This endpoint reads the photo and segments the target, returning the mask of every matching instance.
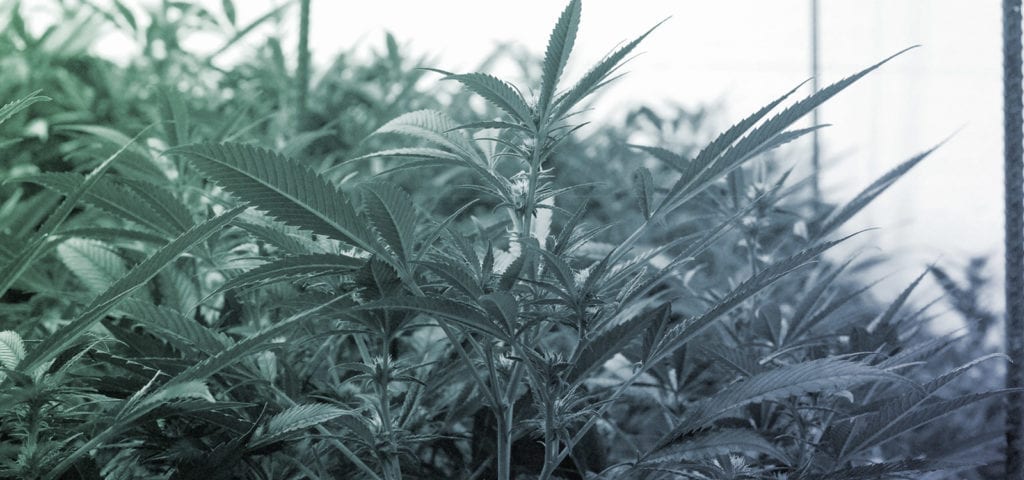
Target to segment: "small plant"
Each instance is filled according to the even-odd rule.
[[[920,370],[954,338],[919,339],[924,313],[907,305],[920,277],[883,308],[875,308],[861,284],[843,279],[851,261],[836,265],[819,257],[844,239],[838,229],[932,151],[909,159],[841,207],[807,208],[803,191],[764,157],[816,129],[793,127],[807,113],[889,61],[892,57],[786,106],[790,91],[690,153],[659,145],[620,145],[625,159],[658,167],[632,166],[628,185],[611,185],[632,195],[614,226],[596,220],[585,195],[606,196],[608,187],[574,183],[562,171],[604,159],[586,158],[577,117],[589,96],[615,80],[622,64],[653,28],[603,58],[574,83],[562,77],[576,40],[583,5],[577,0],[568,3],[551,33],[536,84],[523,89],[486,73],[456,73],[430,69],[487,101],[498,115],[464,122],[466,107],[413,97],[419,73],[384,75],[402,80],[401,98],[438,107],[402,113],[378,126],[356,155],[346,137],[332,146],[321,130],[276,139],[302,160],[241,140],[250,128],[230,125],[204,142],[202,127],[189,128],[189,103],[171,94],[167,129],[146,129],[84,175],[72,172],[18,176],[16,185],[38,185],[64,197],[36,229],[14,236],[0,248],[0,293],[17,292],[30,300],[10,303],[49,307],[1,332],[0,447],[6,475],[22,478],[372,478],[743,478],[860,479],[905,476],[953,468],[957,452],[904,451],[891,440],[1004,391],[941,396],[939,391],[991,355],[924,377]],[[0,210],[0,227],[37,208],[16,198]],[[2,121],[43,98],[32,95],[3,109]],[[318,107],[301,101],[301,122],[317,123]],[[382,105],[365,105],[371,117],[389,111]],[[400,59],[392,40],[388,58]]]

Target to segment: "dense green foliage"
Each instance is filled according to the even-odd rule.
[[[122,23],[142,44],[144,56],[123,67],[85,54],[88,42],[59,22],[38,39],[25,30],[15,1],[0,46],[1,62],[25,74],[3,79],[0,92],[13,101],[0,110],[0,295],[0,476],[15,478],[535,478],[862,479],[933,475],[999,475],[989,467],[999,390],[965,389],[959,380],[994,364],[981,339],[993,320],[978,321],[967,335],[935,337],[924,329],[929,310],[914,307],[910,296],[924,276],[880,304],[858,271],[861,259],[832,263],[821,255],[845,239],[843,225],[931,151],[910,158],[843,205],[821,205],[770,156],[818,127],[799,127],[802,117],[892,58],[793,102],[793,89],[700,146],[693,141],[705,115],[638,109],[623,125],[587,126],[577,120],[589,97],[615,79],[623,62],[651,30],[615,50],[577,79],[563,78],[580,23],[581,1],[572,0],[557,21],[530,85],[516,85],[490,75],[417,68],[389,35],[384,52],[363,63],[344,55],[312,86],[289,72],[279,40],[269,38],[249,60],[226,72],[178,47],[179,28],[228,29],[223,51],[254,28],[235,24],[230,0],[218,13],[168,1],[144,23],[125,8],[64,7],[70,19]],[[992,318],[976,301],[977,277],[965,288],[938,266],[930,268],[957,308],[970,320]],[[625,138],[639,130],[658,144],[630,145]],[[462,89],[429,95],[439,81]],[[484,109],[471,108],[471,95],[486,100]],[[166,22],[171,10],[190,21]],[[955,419],[958,441],[945,437]]]

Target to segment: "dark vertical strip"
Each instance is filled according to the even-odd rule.
[[[309,34],[310,6],[311,0],[301,0],[297,74],[298,94],[298,107],[297,112],[298,128],[302,128],[307,116],[308,99],[308,95],[310,79],[310,65]]]
[[[820,88],[819,77],[819,45],[820,39],[819,28],[819,0],[811,0],[811,74],[812,78],[811,83],[813,91],[817,92]],[[813,197],[815,201],[821,201],[820,178],[820,143],[819,130],[812,131],[812,185]],[[812,124],[816,126],[820,124],[819,112],[819,108],[815,108],[812,112]]]
[[[1022,144],[1024,125],[1022,97],[1021,14],[1021,0],[1003,0],[1003,58],[1004,114],[1005,250],[1006,350],[1010,360],[1007,370],[1006,388],[1019,388],[1024,386],[1024,306],[1024,148]],[[1024,480],[1024,444],[1022,438],[1024,415],[1024,394],[1012,393],[1008,397],[1006,434],[1007,448],[1006,457],[1007,479]]]

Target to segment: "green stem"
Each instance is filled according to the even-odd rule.
[[[511,480],[511,455],[512,433],[513,406],[509,404],[499,406],[496,412],[497,426],[497,480]]]
[[[390,340],[390,332],[385,332],[382,336],[382,349],[381,356],[383,364],[382,369],[384,373],[384,378],[379,379],[378,388],[378,398],[380,405],[381,422],[390,448],[380,452],[384,478],[388,480],[402,480],[400,463],[397,453],[397,441],[392,421],[388,388],[390,381],[390,363],[387,353]]]
[[[512,422],[513,406],[502,398],[499,385],[499,378],[493,365],[494,355],[485,353],[478,343],[471,336],[467,335],[474,352],[487,361],[491,380],[490,385],[481,377],[468,353],[462,346],[457,334],[445,320],[438,318],[438,324],[443,330],[450,343],[471,374],[482,393],[488,396],[498,424],[497,433],[497,448],[498,480],[511,480],[511,460]],[[422,297],[426,295],[412,277],[403,280],[415,296]],[[510,389],[513,394],[515,389]]]
[[[560,463],[557,459],[559,452],[559,444],[555,434],[554,417],[555,415],[553,399],[549,398],[545,402],[544,431],[544,441],[545,451],[544,465],[538,480],[548,480],[554,473],[556,466]]]
[[[547,125],[542,125],[533,140],[534,142],[530,163],[530,171],[528,181],[528,188],[526,201],[524,207],[522,226],[522,233],[528,238],[532,235],[531,230],[532,219],[536,206],[536,194],[538,187],[539,175],[544,158],[542,154],[544,143],[549,132]]]
[[[40,475],[38,462],[36,461],[38,452],[37,448],[41,419],[41,402],[37,399],[33,399],[30,404],[28,419],[28,429],[22,452],[28,452],[29,454],[26,459],[29,469],[29,475],[36,478]]]
[[[308,97],[310,78],[310,62],[309,39],[310,28],[309,25],[311,0],[301,0],[300,5],[300,26],[298,52],[298,62],[296,76],[298,94],[297,105],[297,116],[299,121],[300,129],[307,116]]]

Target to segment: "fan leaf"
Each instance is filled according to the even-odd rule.
[[[646,167],[638,167],[633,174],[633,188],[642,214],[645,220],[650,219],[652,214],[654,186],[651,172]]]
[[[144,261],[134,267],[130,271],[93,300],[75,319],[46,338],[32,350],[19,366],[20,371],[31,371],[53,358],[75,342],[121,300],[127,297],[154,277],[164,268],[180,255],[226,226],[233,219],[243,211],[245,207],[236,207],[191,229],[158,250]]]
[[[545,112],[552,99],[560,77],[567,63],[573,48],[580,22],[581,12],[581,0],[573,0],[565,7],[549,37],[542,66],[542,73],[540,94],[538,98],[538,112]]]
[[[68,268],[86,287],[92,295],[97,295],[105,290],[119,279],[125,275],[127,268],[123,259],[102,242],[72,238],[60,244],[57,248],[57,254]]]
[[[195,144],[171,149],[169,153],[184,156],[201,172],[231,194],[265,212],[279,221],[357,246],[369,252],[379,253],[370,233],[347,196],[325,178],[305,166],[272,151],[246,144],[225,143],[221,144]]]
[[[471,73],[467,74],[449,74],[446,79],[458,81],[471,91],[479,95],[508,114],[516,120],[532,129],[535,129],[532,110],[520,94],[509,84],[491,75],[483,73]]]
[[[418,221],[414,204],[411,198],[405,191],[391,183],[380,181],[362,184],[364,215],[374,230],[387,246],[395,259],[398,267],[402,270],[406,269],[406,264],[413,254],[416,226]]]
[[[365,265],[365,260],[337,254],[330,254],[324,253],[289,256],[269,262],[232,278],[226,282],[211,295],[234,289],[243,288],[280,282],[306,279],[318,276],[349,273],[359,269]]]
[[[754,431],[741,429],[723,429],[703,433],[695,437],[662,449],[644,461],[643,465],[674,463],[678,463],[715,457],[732,453],[740,453],[753,452],[765,454],[772,458],[782,460],[786,459],[785,453],[761,435]]]
[[[550,120],[554,121],[562,118],[583,99],[607,83],[608,78],[620,66],[622,61],[649,35],[664,22],[660,22],[640,36],[607,56],[590,70],[572,87],[553,102],[551,110]]]
[[[754,403],[785,398],[815,392],[824,392],[845,389],[868,382],[883,380],[902,380],[899,376],[869,365],[833,358],[824,358],[781,367],[764,373],[758,374],[738,383],[730,385],[717,394],[707,397],[689,409],[682,420],[657,443],[659,449],[668,445],[680,437],[709,425],[716,420],[736,409]]]
[[[915,166],[936,150],[940,144],[905,161],[877,179],[841,208],[831,213],[827,218],[823,219],[815,232],[815,237],[819,238],[834,231],[853,217]]]
[[[252,449],[258,449],[286,439],[293,433],[309,428],[346,415],[354,415],[354,412],[331,405],[319,403],[295,405],[271,417],[262,429],[250,440],[248,447]]]
[[[14,369],[25,356],[25,351],[24,344],[19,334],[13,331],[2,331],[0,334],[0,366],[7,369]]]
[[[355,310],[398,310],[422,313],[451,320],[462,327],[484,333],[500,339],[507,339],[509,336],[490,320],[485,312],[460,302],[443,298],[429,297],[410,297],[394,296],[356,307]]]
[[[48,97],[39,95],[42,90],[37,90],[27,96],[14,101],[12,101],[0,107],[0,125],[21,111],[25,110],[33,104],[39,102],[48,101],[52,100]]]

